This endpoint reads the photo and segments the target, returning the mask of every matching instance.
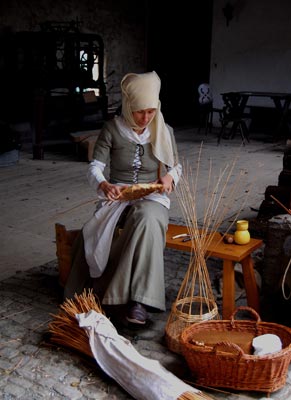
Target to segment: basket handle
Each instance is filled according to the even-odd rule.
[[[257,323],[262,321],[259,315],[253,308],[246,306],[238,306],[231,315],[230,318],[230,322],[232,327],[234,326],[235,318],[236,314],[240,311],[248,311],[256,321]]]
[[[215,354],[216,355],[219,349],[232,350],[232,353],[232,354],[237,356],[238,359],[240,359],[244,354],[243,350],[236,344],[231,342],[221,341],[222,342],[217,342],[213,347],[213,351]],[[235,354],[233,351],[233,350],[235,350]]]

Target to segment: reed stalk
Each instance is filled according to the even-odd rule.
[[[202,142],[198,154],[196,164],[192,165],[189,161],[183,162],[183,174],[176,189],[176,193],[183,217],[191,238],[191,249],[189,265],[172,308],[165,328],[168,347],[174,352],[181,353],[180,342],[180,335],[185,328],[193,323],[211,319],[220,319],[207,267],[207,258],[212,255],[206,251],[217,232],[225,222],[234,205],[238,208],[235,214],[235,219],[229,224],[224,234],[229,231],[242,210],[250,193],[252,184],[246,184],[247,172],[243,170],[235,172],[236,165],[238,157],[236,156],[231,163],[226,164],[223,168],[215,172],[210,158],[207,170],[201,168],[202,156]],[[205,187],[205,178],[202,179],[201,174],[207,175],[207,182]],[[203,204],[201,213],[198,209],[197,204]],[[197,199],[202,195],[202,201]],[[219,242],[224,239],[222,235]]]

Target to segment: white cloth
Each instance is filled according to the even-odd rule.
[[[135,143],[143,145],[151,142],[151,134],[148,128],[147,126],[142,134],[138,134],[132,129],[129,129],[129,127],[126,123],[123,117],[116,117],[115,120],[117,126],[122,137],[131,141]]]
[[[153,153],[161,162],[167,166],[172,167],[175,165],[174,155],[173,150],[170,133],[168,128],[165,123],[164,118],[161,112],[161,103],[159,102],[155,117],[154,118],[149,125],[149,129],[151,132]]]
[[[97,197],[99,198],[103,197],[105,200],[105,196],[104,193],[99,187],[100,183],[106,180],[105,176],[104,176],[103,172],[106,166],[107,165],[97,160],[94,160],[90,163],[89,168],[87,173],[87,177],[90,187],[94,188],[92,189],[97,192]]]
[[[129,203],[125,201],[121,202],[112,202],[106,201],[103,205],[83,227],[84,247],[86,260],[89,267],[90,275],[93,279],[101,276],[107,264],[108,259],[115,227],[122,212]]]
[[[130,125],[134,128],[139,128],[135,123],[132,117],[132,112],[134,112],[148,109],[157,108],[159,100],[159,95],[161,86],[161,82],[158,76],[155,71],[140,74],[134,73],[129,73],[124,76],[121,82],[122,98],[122,112],[124,115],[126,120],[131,123]]]
[[[268,354],[274,353],[279,351],[282,350],[282,344],[281,340],[277,335],[273,334],[265,334],[258,336],[253,339],[252,343],[254,350],[253,354],[256,355],[262,356]]]
[[[84,224],[83,231],[85,257],[89,268],[90,275],[93,279],[101,276],[105,269],[108,261],[114,230],[119,219],[126,206],[136,201],[143,201],[143,199],[138,200],[128,201],[104,201],[101,206],[90,219]],[[170,205],[170,200],[166,193],[152,193],[144,197],[145,198],[159,203],[169,209]],[[100,189],[101,195],[103,193]]]
[[[140,355],[130,342],[119,334],[109,320],[104,315],[93,310],[86,313],[76,315],[80,327],[84,328],[88,333],[90,347],[95,359],[102,370],[112,378],[132,396],[137,400],[177,400],[183,393],[188,392],[199,394],[200,391],[185,383],[163,367],[157,360],[150,359]]]

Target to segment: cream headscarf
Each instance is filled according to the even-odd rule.
[[[159,161],[170,167],[174,167],[174,158],[170,132],[164,121],[161,111],[161,104],[159,98],[161,83],[160,79],[155,71],[141,74],[130,73],[125,75],[121,82],[122,98],[122,115],[131,128],[136,129],[140,128],[135,123],[131,112],[153,108],[157,108],[155,116],[148,125],[151,135],[151,141],[153,152]]]

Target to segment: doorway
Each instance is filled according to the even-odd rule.
[[[200,83],[209,81],[211,46],[212,12],[212,0],[199,0],[192,2],[181,0],[175,4],[159,2],[149,0],[147,32],[147,71],[155,70],[162,80],[161,99],[162,111],[167,122],[174,126],[181,126],[197,124],[199,119],[198,102],[198,94],[197,89]]]

